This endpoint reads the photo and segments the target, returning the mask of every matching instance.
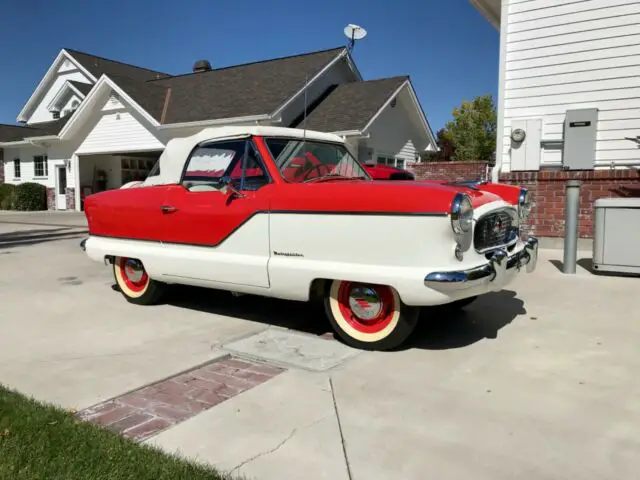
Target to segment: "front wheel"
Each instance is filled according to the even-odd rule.
[[[419,309],[407,306],[402,303],[397,292],[389,286],[335,280],[331,284],[325,298],[325,309],[334,330],[345,343],[356,348],[366,350],[388,350],[398,347],[408,338],[415,328],[418,320]]]
[[[156,303],[161,297],[164,292],[165,285],[150,278],[140,260],[126,257],[116,257],[113,263],[113,267],[115,280],[119,289],[128,302],[140,305],[150,305]]]

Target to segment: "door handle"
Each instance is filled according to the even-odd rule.
[[[173,206],[169,205],[162,205],[161,208],[163,214],[167,214],[176,212],[177,210],[177,208]]]

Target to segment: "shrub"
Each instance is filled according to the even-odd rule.
[[[6,184],[2,183],[4,184],[0,184],[0,210],[11,210],[13,207],[16,186],[12,184]]]
[[[46,187],[37,183],[28,182],[17,185],[15,190],[14,207],[15,210],[25,211],[46,210],[47,208],[47,196]]]

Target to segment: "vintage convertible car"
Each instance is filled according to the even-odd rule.
[[[460,308],[482,294],[502,289],[522,270],[533,271],[537,261],[537,239],[521,239],[519,227],[531,207],[531,196],[525,189],[502,184],[446,184],[441,182],[373,180],[349,152],[340,136],[283,127],[213,127],[188,137],[171,140],[145,182],[91,195],[84,202],[90,235],[80,244],[90,258],[112,265],[116,283],[127,301],[138,304],[156,303],[168,284],[186,284],[299,301],[322,298],[332,327],[345,342],[360,349],[390,349],[404,342],[417,324],[419,307],[447,304]]]
[[[364,163],[364,168],[371,178],[375,180],[415,180],[415,175],[409,171],[388,165],[376,164],[370,164]]]

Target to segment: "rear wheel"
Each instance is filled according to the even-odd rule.
[[[336,280],[331,283],[325,298],[325,310],[334,329],[343,341],[349,345],[359,349],[370,350],[388,350],[398,347],[408,338],[415,328],[418,318],[419,309],[407,306],[402,303],[397,292],[389,286]]]
[[[161,297],[164,292],[165,285],[150,278],[140,260],[126,257],[115,257],[113,264],[114,274],[115,280],[122,294],[129,302],[140,305],[148,305],[156,303]]]

